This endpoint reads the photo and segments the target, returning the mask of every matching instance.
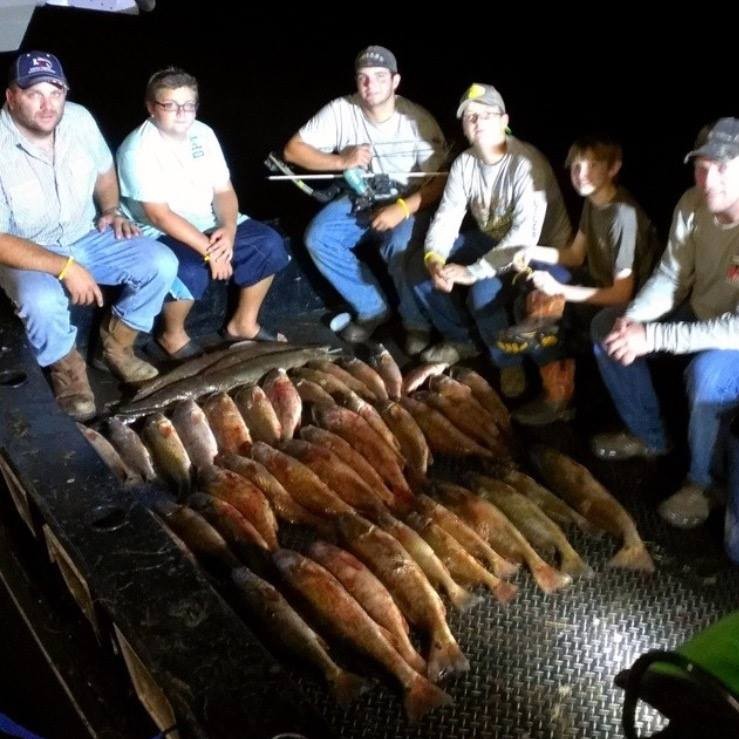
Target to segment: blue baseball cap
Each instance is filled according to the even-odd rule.
[[[20,88],[25,89],[42,82],[47,82],[61,87],[68,88],[68,83],[59,59],[51,53],[39,51],[31,51],[20,55],[14,60],[9,71],[9,84],[15,84]]]
[[[684,160],[686,162],[695,157],[702,157],[722,161],[727,161],[739,157],[739,119],[728,117],[717,120],[713,125],[704,127],[699,134],[693,150],[687,154]]]

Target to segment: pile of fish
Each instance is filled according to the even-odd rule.
[[[655,568],[630,516],[583,466],[552,448],[535,448],[529,452],[545,488],[512,461],[521,455],[507,409],[488,382],[472,370],[440,364],[418,366],[403,377],[391,355],[382,346],[368,364],[354,357],[334,357],[327,348],[256,343],[200,357],[145,385],[107,421],[106,436],[83,425],[79,427],[122,482],[163,484],[170,493],[153,506],[175,536],[209,571],[227,575],[240,606],[278,643],[319,667],[339,701],[348,701],[368,688],[368,681],[341,668],[330,655],[327,639],[335,640],[382,665],[402,686],[406,712],[411,721],[452,700],[436,683],[451,674],[467,671],[469,664],[450,629],[444,599],[460,611],[474,606],[482,597],[472,590],[481,584],[503,605],[514,598],[519,588],[509,580],[524,564],[544,593],[556,592],[591,571],[569,542],[562,527],[575,526],[593,536],[606,531],[624,542],[608,565],[650,572]],[[432,477],[434,455],[475,458],[463,486]],[[299,552],[280,545],[280,525],[304,526],[306,546]],[[410,627],[428,648],[419,654],[412,640]]]

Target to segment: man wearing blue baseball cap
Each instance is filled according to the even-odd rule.
[[[85,363],[76,348],[76,329],[70,322],[69,303],[102,306],[103,298],[99,285],[122,285],[120,296],[101,326],[101,361],[123,382],[137,382],[155,376],[158,370],[135,356],[132,346],[138,331],[149,331],[177,271],[177,260],[167,248],[151,239],[140,237],[136,228],[120,211],[117,179],[111,153],[90,113],[81,106],[67,101],[68,83],[60,62],[52,53],[33,51],[19,55],[11,65],[5,103],[0,113],[0,262],[0,285],[14,304],[39,365],[48,368],[53,391],[62,410],[81,421],[95,415],[94,397],[88,381]]]
[[[702,131],[695,148],[685,158],[693,164],[695,185],[682,196],[675,210],[668,245],[659,266],[622,315],[604,310],[593,323],[595,356],[602,376],[628,431],[597,436],[593,441],[594,453],[605,460],[664,455],[670,450],[646,357],[658,351],[690,357],[684,372],[690,412],[688,434],[690,465],[685,486],[661,504],[658,512],[672,525],[691,529],[707,519],[712,501],[711,490],[724,475],[729,418],[739,407],[739,118],[722,118]]]

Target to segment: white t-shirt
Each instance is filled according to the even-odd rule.
[[[333,100],[326,105],[298,131],[299,136],[306,143],[324,152],[337,152],[348,146],[370,144],[373,148],[373,157],[369,167],[370,172],[388,174],[394,180],[412,190],[420,188],[420,180],[403,176],[404,172],[424,172],[437,171],[445,160],[446,148],[443,133],[435,120],[428,111],[400,96],[396,96],[394,114],[379,125],[366,118],[357,94]]]
[[[219,143],[212,129],[200,121],[194,121],[183,141],[174,141],[163,136],[153,122],[149,119],[127,136],[117,151],[117,160],[122,202],[133,218],[143,226],[142,231],[145,235],[156,237],[163,234],[148,221],[141,202],[166,203],[172,211],[203,232],[215,228],[217,224],[213,208],[214,190],[224,188],[230,181],[230,175]],[[246,220],[246,216],[240,214],[237,223]]]
[[[481,231],[491,236],[497,242],[496,246],[529,246],[539,244],[561,248],[567,245],[571,237],[571,226],[556,179],[546,158],[532,146],[509,136],[507,143],[507,152],[501,160],[493,164],[486,164],[470,147],[453,162],[441,202],[425,239],[425,250],[435,252],[447,259],[468,208]],[[494,270],[484,257],[470,267],[478,279],[494,275]]]

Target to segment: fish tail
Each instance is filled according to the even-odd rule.
[[[406,692],[404,699],[404,705],[407,716],[412,723],[419,720],[427,713],[437,707],[453,704],[453,698],[421,675],[417,675]]]
[[[572,578],[569,574],[563,573],[558,571],[546,563],[542,563],[531,568],[532,575],[540,588],[546,593],[550,594],[571,584]]]
[[[438,639],[433,638],[428,660],[427,671],[427,676],[432,682],[436,682],[453,673],[460,673],[468,671],[470,666],[469,662],[462,652],[459,646],[450,634],[450,640],[445,640],[442,644]]]
[[[518,571],[520,567],[520,563],[514,563],[500,556],[497,560],[491,563],[492,568],[495,575],[501,578],[508,578],[514,576]]]
[[[608,563],[608,567],[622,568],[653,573],[655,569],[654,563],[646,547],[640,539],[638,542],[627,544],[621,549],[616,554]]]
[[[421,674],[425,674],[427,666],[424,659],[414,648],[411,642],[407,639],[402,639],[398,637],[396,641],[398,647],[398,651],[406,662],[412,667],[412,669]]]
[[[571,576],[573,578],[582,576],[588,578],[593,576],[593,571],[588,565],[573,548],[569,547],[561,550],[560,571]]]
[[[472,593],[455,583],[445,588],[448,596],[454,607],[461,612],[468,610],[479,604],[483,600],[480,596]]]
[[[518,592],[518,586],[503,580],[498,580],[497,584],[490,588],[497,601],[503,604],[507,603],[515,597]]]
[[[345,705],[350,703],[372,688],[372,682],[348,671],[340,670],[331,681],[331,686],[334,696],[339,704]]]

